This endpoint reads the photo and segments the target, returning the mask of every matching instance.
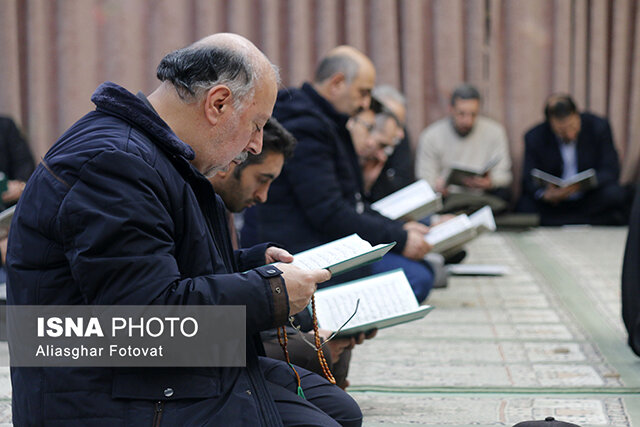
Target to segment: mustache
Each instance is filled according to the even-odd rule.
[[[247,152],[243,152],[241,153],[233,159],[233,163],[234,162],[238,164],[242,163],[247,160],[249,153]]]
[[[228,165],[222,166],[213,167],[202,173],[207,178],[211,178],[215,176],[217,172],[224,171],[228,171],[230,164],[226,164]],[[231,164],[232,163],[240,164],[247,160],[249,153],[247,152],[242,152],[232,160]]]

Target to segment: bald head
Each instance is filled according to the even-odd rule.
[[[210,88],[219,84],[225,84],[232,91],[236,108],[241,108],[242,102],[253,94],[256,82],[265,77],[273,79],[278,83],[279,79],[278,70],[255,45],[245,38],[236,34],[226,33],[220,33],[205,37],[189,46],[172,52],[164,57],[157,68],[157,76],[160,81],[172,83],[181,99],[187,102],[199,101],[205,92]]]
[[[375,67],[369,58],[358,50],[350,46],[338,46],[328,52],[318,65],[314,79],[314,88],[340,112],[352,116],[362,109],[368,108],[371,98],[371,91],[375,83]]]
[[[163,83],[148,98],[157,113],[171,128],[178,137],[192,148],[195,154],[192,164],[207,177],[227,168],[231,162],[241,162],[249,153],[259,154],[262,147],[262,129],[271,115],[277,94],[278,80],[277,70],[262,53],[248,40],[238,35],[221,33],[206,37],[185,48],[174,51],[163,58],[157,69],[157,76]]]

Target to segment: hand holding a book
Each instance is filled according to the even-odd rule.
[[[20,197],[26,185],[26,183],[22,181],[14,180],[9,180],[7,184],[7,190],[2,193],[2,201],[5,203],[11,203],[17,201]]]
[[[269,264],[278,262],[289,263],[293,262],[293,256],[289,252],[284,249],[273,246],[267,248],[265,252],[265,264]]]
[[[435,182],[434,191],[441,194],[446,197],[448,194],[446,179],[443,177],[438,177]]]
[[[296,314],[303,310],[308,305],[311,298],[317,287],[317,283],[325,282],[331,278],[331,274],[328,270],[324,269],[305,270],[293,265],[284,263],[279,263],[275,265],[282,273],[282,277],[285,283],[289,299],[290,315]]]
[[[408,221],[403,225],[403,229],[407,231],[412,230],[414,230],[421,233],[425,236],[429,231],[429,227],[417,221]]]
[[[339,338],[335,337],[328,341],[326,345],[328,347],[333,363],[337,362],[342,354],[345,350],[353,348],[355,344],[355,340],[353,337]],[[332,331],[324,329],[319,329],[318,332],[325,342],[333,333]]]
[[[486,175],[480,176],[468,177],[463,179],[463,182],[466,187],[487,190],[492,188],[492,182],[489,173],[484,174]]]
[[[552,184],[549,184],[546,189],[542,196],[543,200],[551,204],[557,204],[565,200],[572,195],[580,190],[580,183],[576,183],[566,187],[559,187]]]
[[[405,224],[405,229],[407,232],[407,239],[403,250],[402,255],[410,259],[417,260],[422,260],[424,257],[432,248],[430,244],[426,242],[425,237],[428,231],[428,227],[418,223],[420,225],[425,229],[420,229],[410,223]]]

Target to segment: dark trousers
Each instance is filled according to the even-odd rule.
[[[547,226],[555,226],[571,224],[616,225],[623,225],[627,223],[630,204],[630,193],[628,189],[617,184],[613,184],[584,193],[578,200],[567,200],[557,204],[550,204],[543,201],[534,201],[524,197],[520,204],[520,211],[537,211],[540,215],[540,225]]]
[[[301,379],[301,383],[305,398],[298,396],[296,378],[292,370],[285,362],[269,358],[261,357],[259,363],[267,381],[267,385],[285,426],[350,426],[357,427],[362,425],[362,413],[357,403],[345,392],[318,375],[299,367],[295,367]]]

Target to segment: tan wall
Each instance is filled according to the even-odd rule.
[[[23,126],[38,159],[67,127],[92,107],[88,97],[103,80],[115,81],[132,91],[150,92],[156,86],[155,67],[164,54],[213,32],[233,31],[251,38],[281,69],[285,85],[297,85],[310,77],[318,57],[336,44],[352,44],[371,56],[378,69],[379,82],[394,85],[406,93],[409,101],[409,128],[414,144],[421,129],[446,114],[451,88],[465,80],[477,85],[483,94],[485,112],[507,125],[516,172],[520,171],[524,131],[542,119],[542,107],[545,97],[554,90],[572,92],[580,107],[610,117],[623,167],[623,180],[630,181],[636,177],[640,158],[640,5],[637,0],[56,0],[0,0],[0,111],[17,119]]]

